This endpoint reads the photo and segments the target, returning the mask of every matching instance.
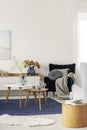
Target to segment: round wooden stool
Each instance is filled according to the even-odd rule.
[[[74,105],[66,104],[62,104],[62,122],[63,126],[73,128],[78,128],[87,126],[87,104]]]

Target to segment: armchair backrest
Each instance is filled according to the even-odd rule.
[[[69,69],[68,73],[72,72],[75,73],[75,68],[76,64],[75,63],[71,64],[51,64],[50,62],[49,67],[49,71],[53,70],[54,69],[64,69],[69,68]]]

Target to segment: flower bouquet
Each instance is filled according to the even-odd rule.
[[[25,68],[28,68],[27,72],[28,76],[30,73],[30,75],[34,75],[35,73],[35,68],[34,70],[35,67],[40,68],[40,66],[39,62],[31,60],[24,60],[23,64]]]

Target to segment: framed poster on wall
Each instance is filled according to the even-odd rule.
[[[11,31],[9,30],[0,30],[0,60],[10,60],[11,58]]]

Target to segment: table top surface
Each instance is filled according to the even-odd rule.
[[[83,103],[72,103],[68,104],[64,103],[61,105],[68,107],[66,106],[74,107],[85,106],[83,105],[87,106],[87,103],[85,102],[81,102]]]
[[[39,88],[33,88],[25,89],[27,88],[23,89],[26,91],[33,92],[43,92],[49,90],[45,88],[37,89]]]
[[[44,85],[33,86],[30,84],[23,84],[25,85],[17,84],[8,84],[4,85],[4,88],[2,89],[12,88],[10,89],[15,90],[21,88],[24,90],[31,91],[46,91],[49,90],[44,87],[42,86]]]
[[[6,84],[5,87],[17,88],[22,87],[32,87],[32,85],[28,84],[23,84],[25,85],[19,84]]]

